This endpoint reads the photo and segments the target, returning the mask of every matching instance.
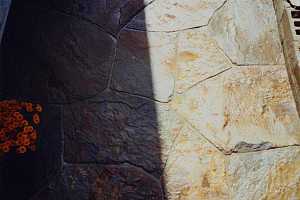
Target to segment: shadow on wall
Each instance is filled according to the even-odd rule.
[[[1,47],[3,53],[2,68],[4,76],[4,99],[15,99],[41,103],[44,108],[41,125],[39,144],[36,153],[31,153],[21,156],[12,153],[3,157],[2,181],[4,194],[1,198],[12,200],[120,200],[153,200],[164,199],[163,158],[159,132],[158,113],[154,99],[153,85],[147,31],[135,31],[130,24],[131,19],[145,7],[144,0],[54,0],[45,2],[30,0],[14,0],[12,5]],[[145,27],[145,18],[140,14],[138,20],[139,27]]]

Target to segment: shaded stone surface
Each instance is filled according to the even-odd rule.
[[[7,98],[23,98],[58,104],[54,106],[46,105],[45,125],[41,131],[40,151],[36,153],[34,167],[38,169],[33,179],[37,185],[28,185],[32,194],[36,191],[31,200],[170,200],[196,200],[200,199],[217,200],[287,199],[292,200],[300,199],[299,136],[300,124],[295,102],[284,64],[271,1],[226,0],[200,1],[156,0],[150,1],[130,0],[86,0],[43,1],[29,0],[13,4],[16,11],[11,15],[9,27],[4,39],[5,73],[5,94]]]
[[[14,13],[10,16],[9,21],[8,30],[4,36],[3,45],[5,49],[3,58],[5,67],[3,73],[15,75],[6,79],[6,96],[13,98],[26,98],[54,102],[69,102],[75,99],[86,98],[95,95],[103,90],[107,87],[114,54],[115,41],[112,37],[95,26],[85,21],[69,16],[54,12],[47,11],[24,5],[25,9],[18,4],[14,6]],[[14,59],[17,55],[18,59]]]
[[[122,91],[133,94],[136,94],[165,102],[169,101],[173,93],[174,87],[174,78],[172,72],[170,72],[167,61],[174,58],[176,53],[176,34],[168,33],[148,33],[140,31],[129,30],[125,29],[120,34],[115,66],[114,67],[112,77],[112,86],[115,90]]]
[[[31,200],[49,200],[54,198],[65,200],[69,199],[76,200],[88,200],[92,199],[97,200],[145,200],[162,200],[163,196],[162,189],[159,182],[154,178],[140,169],[126,164],[121,165],[109,165],[105,166],[97,165],[66,165],[63,175],[44,189]]]
[[[22,155],[17,154],[13,151],[2,158],[2,167],[1,171],[3,186],[2,184],[3,193],[0,194],[5,198],[26,200],[37,192],[55,176],[60,173],[62,165],[62,145],[61,108],[58,106],[49,106],[43,105],[43,112],[41,115],[41,124],[38,130],[38,138],[36,152],[27,152],[26,154]]]
[[[168,110],[167,106],[155,104],[154,102],[137,98],[138,102],[134,105],[127,104],[126,96],[122,96],[124,97],[117,100],[103,100],[98,103],[83,103],[65,106],[64,116],[65,144],[65,161],[72,163],[91,163],[93,162],[107,164],[113,164],[128,163],[141,168],[159,178],[161,175],[163,165],[172,146],[173,140],[177,135],[180,128],[180,121],[174,112]]]
[[[6,21],[10,6],[11,2],[11,0],[1,0],[0,3],[0,43],[1,43],[3,31],[4,31]]]

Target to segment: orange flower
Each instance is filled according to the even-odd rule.
[[[35,108],[36,111],[38,112],[42,112],[42,106],[38,104],[37,104]]]
[[[21,154],[24,154],[27,150],[28,149],[24,146],[19,146],[21,147],[17,148],[17,152]]]
[[[24,120],[21,122],[22,126],[28,126],[29,124],[27,120]]]
[[[34,114],[33,117],[33,121],[35,124],[39,124],[40,122],[40,118],[38,114]]]
[[[38,132],[34,131],[30,134],[30,138],[33,140],[36,140],[37,138],[37,133]]]
[[[33,131],[34,130],[32,126],[25,126],[23,130],[25,134],[26,133],[29,133]]]
[[[30,144],[30,140],[29,139],[25,139],[23,142],[24,147],[25,146],[29,146]]]
[[[2,147],[2,151],[6,153],[10,151],[10,147],[6,145],[3,145]]]

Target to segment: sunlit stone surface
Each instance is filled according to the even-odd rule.
[[[228,0],[224,6],[216,12],[210,23],[209,27],[213,36],[224,51],[231,59],[235,63],[239,65],[256,64],[282,64],[284,61],[278,33],[276,19],[274,10],[272,0],[242,0],[244,1],[236,0]]]
[[[8,94],[15,98],[29,98],[38,97],[42,101],[59,106],[62,112],[54,118],[59,121],[59,130],[63,135],[63,147],[51,154],[51,161],[59,169],[30,200],[223,200],[300,200],[300,124],[295,95],[292,90],[298,87],[287,69],[282,48],[272,0],[121,0],[53,0],[43,4],[30,0],[27,6],[29,17],[25,14],[12,22],[19,22],[9,30],[10,35],[5,37],[4,46],[13,45],[19,47],[6,54],[7,73],[20,72],[13,75],[6,84],[14,83]],[[16,52],[22,55],[20,61],[8,56]],[[13,34],[17,30],[25,35]],[[17,42],[20,36],[24,43]],[[50,148],[48,143],[44,148]]]

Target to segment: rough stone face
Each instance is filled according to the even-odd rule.
[[[117,34],[119,30],[129,22],[133,16],[137,13],[147,5],[154,0],[74,0],[51,0],[50,8],[62,11],[69,14],[85,19],[94,23],[101,27],[107,31],[113,34]]]
[[[198,83],[206,79],[224,71],[232,67],[233,66],[230,61],[219,48],[218,45],[214,39],[210,37],[206,27],[201,28],[197,28],[192,30],[183,31],[178,34],[177,46],[176,51],[176,56],[173,60],[168,60],[167,63],[170,67],[170,71],[174,72],[176,79],[176,91],[181,93]]]
[[[139,200],[143,199],[156,200],[163,200],[163,192],[159,181],[154,178],[140,169],[126,164],[121,165],[109,165],[105,166],[97,165],[66,165],[62,178],[59,178],[44,189],[34,198],[31,200],[52,200],[53,198],[63,200],[71,199],[76,200],[88,200],[93,199],[98,200],[102,199],[113,200]]]
[[[234,154],[230,156],[225,156],[199,134],[188,125],[185,125],[175,142],[173,151],[168,160],[165,171],[165,179],[168,199],[173,200],[183,199],[188,200],[200,199],[219,200],[219,199],[226,200],[230,199],[233,200],[273,199],[277,200],[282,199],[299,199],[300,179],[300,149],[297,147],[289,147],[281,149],[263,151],[254,153]]]
[[[260,64],[284,64],[283,54],[280,43],[275,14],[272,1],[266,0],[263,1],[259,0],[246,0],[242,1],[236,0],[228,0],[224,6],[219,10],[215,14],[210,22],[209,27],[212,35],[217,41],[220,46],[233,62],[239,65]]]
[[[171,152],[166,166],[164,175],[165,179],[167,195],[166,195],[169,200],[180,200],[209,199],[209,200],[230,199],[230,197],[228,193],[229,185],[226,181],[226,170],[225,156],[203,138],[200,133],[194,130],[188,124],[184,124],[179,134],[174,143],[174,147]]]
[[[129,27],[140,30],[155,31],[176,31],[181,30],[207,25],[211,17],[218,8],[221,7],[225,0],[204,0],[200,1],[182,0],[157,0],[145,8],[143,12],[136,16],[129,25]]]
[[[284,199],[295,200],[300,198],[300,155],[299,147],[290,147],[276,150],[272,150],[255,153],[238,154],[230,156],[227,168],[228,181],[230,184],[231,199],[237,200],[242,198],[246,200],[259,199],[264,199],[269,200],[273,199],[277,200]]]
[[[126,97],[122,99],[116,100],[104,100],[98,103],[83,103],[66,106],[65,111],[64,123],[65,131],[65,158],[67,162],[75,163],[98,162],[108,164],[129,163],[142,168],[157,177],[161,175],[163,164],[166,159],[174,139],[178,133],[181,123],[177,116],[173,112],[169,111],[167,106],[155,104],[141,99],[139,104],[132,106],[126,102]]]
[[[3,44],[5,49],[3,59],[5,68],[3,73],[7,74],[6,78],[6,96],[13,98],[31,98],[29,99],[57,102],[69,102],[74,100],[93,96],[104,90],[107,86],[114,56],[116,43],[115,39],[94,25],[76,18],[55,12],[40,10],[34,7],[25,6],[26,9],[15,6],[15,12],[21,14],[10,17],[9,22],[8,30],[4,36]]]
[[[231,151],[237,146],[236,150],[243,148],[242,142],[250,144],[260,144],[266,142],[271,143],[273,147],[299,144],[299,131],[300,125],[299,118],[295,103],[288,80],[286,70],[284,66],[251,66],[247,67],[237,67],[197,85],[182,95],[178,95],[170,105],[176,110],[203,134],[220,148],[224,149],[226,152]],[[270,148],[270,144],[265,146]],[[257,148],[256,146],[253,151]]]
[[[113,88],[116,90],[148,97],[164,102],[169,101],[173,93],[174,87],[174,72],[170,71],[169,60],[173,60],[175,58],[176,50],[176,41],[177,33],[152,33],[140,31],[134,31],[126,29],[120,33],[119,42],[117,53],[116,62],[113,71]]]
[[[287,72],[280,45],[272,0],[205,0],[201,1],[189,0],[53,0],[45,2],[34,0],[16,2],[3,43],[4,55],[4,94],[6,98],[22,98],[54,103],[59,105],[46,105],[45,124],[41,131],[40,149],[35,159],[36,163],[28,165],[36,172],[35,184],[27,184],[24,190],[36,191],[36,186],[41,189],[29,200],[203,200],[300,200],[300,121],[292,91]],[[6,183],[0,181],[0,192],[5,191]],[[24,164],[14,165],[25,171]],[[11,187],[12,193],[17,195],[15,187]],[[0,160],[0,169],[6,168]],[[8,168],[12,173],[16,168]]]

